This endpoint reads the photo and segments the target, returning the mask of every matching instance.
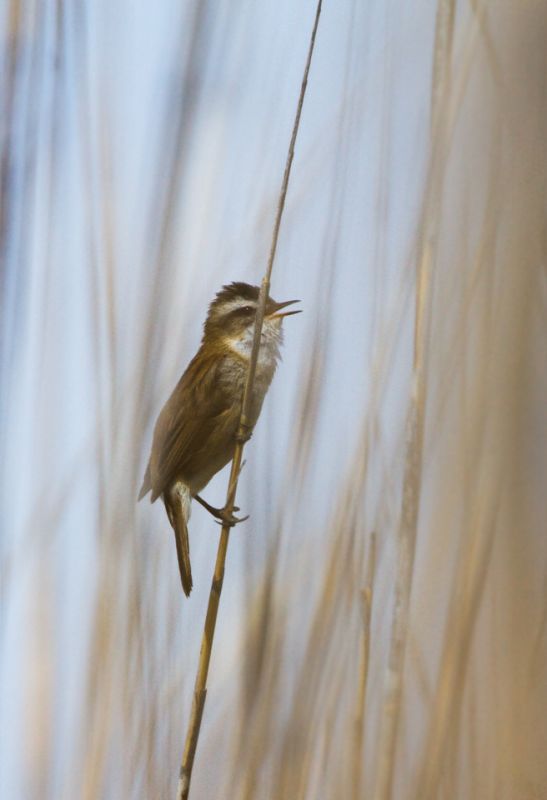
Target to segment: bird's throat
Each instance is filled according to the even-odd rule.
[[[282,343],[282,333],[280,325],[273,322],[269,322],[265,321],[262,331],[258,362],[258,367],[271,368],[275,368],[276,364],[280,357],[280,346]],[[241,335],[234,337],[225,337],[224,342],[225,346],[232,352],[245,361],[249,361],[251,356],[253,346],[254,330],[251,326]]]

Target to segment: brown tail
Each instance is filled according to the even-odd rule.
[[[170,498],[166,493],[164,496],[165,505],[174,531],[177,551],[178,562],[182,585],[185,595],[189,596],[193,586],[190,558],[189,542],[187,522],[184,512],[182,504],[178,498]]]

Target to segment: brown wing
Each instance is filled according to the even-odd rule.
[[[232,404],[230,396],[223,390],[221,381],[216,378],[223,359],[217,353],[207,357],[200,350],[189,365],[161,412],[155,427],[151,456],[141,491],[141,496],[152,489],[151,503],[170,486],[176,478],[187,470],[195,453],[201,450],[218,423],[218,417],[228,411]]]

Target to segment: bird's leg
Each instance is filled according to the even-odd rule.
[[[238,518],[234,516],[233,511],[238,511],[240,507],[234,506],[232,512],[228,512],[227,508],[217,508],[212,506],[197,494],[193,497],[213,516],[222,524],[225,524],[231,527],[248,519],[249,515],[242,518]]]

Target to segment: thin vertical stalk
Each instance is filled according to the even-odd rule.
[[[266,302],[269,292],[270,280],[276,253],[280,226],[283,213],[301,115],[322,4],[322,0],[318,1],[308,52],[286,163],[277,209],[267,267],[261,286],[255,323],[253,344],[243,396],[242,408],[227,493],[225,506],[229,513],[233,511],[241,468],[244,444],[250,437],[252,427],[248,418],[257,363]],[[230,528],[225,523],[222,527],[204,627],[190,719],[187,731],[177,791],[177,800],[188,800],[193,766],[206,698],[208,673],[224,575]]]
[[[421,487],[426,392],[426,347],[428,339],[430,313],[432,266],[436,252],[437,218],[438,209],[434,204],[442,177],[442,159],[440,155],[444,141],[445,125],[442,115],[445,92],[449,93],[450,67],[454,12],[454,0],[439,0],[435,40],[435,56],[433,68],[431,109],[433,157],[426,187],[420,230],[417,265],[412,385],[407,420],[401,512],[398,534],[394,602],[380,726],[378,758],[373,800],[391,800],[396,760],[396,751],[402,700],[405,654],[408,632]]]
[[[362,590],[362,608],[363,622],[361,644],[357,707],[357,711],[355,719],[354,740],[353,785],[353,800],[359,800],[363,795],[362,777],[364,729],[366,717],[366,695],[370,655],[370,636],[372,603],[376,561],[376,534],[372,533],[370,539],[369,550],[367,562],[365,586]]]
[[[412,392],[407,423],[406,446],[401,517],[398,538],[398,551],[395,584],[395,592],[390,644],[386,673],[379,745],[379,754],[373,800],[387,800],[391,799],[401,701],[405,653],[408,627],[421,482],[425,397],[425,380],[424,357],[427,322],[427,306],[429,275],[431,256],[430,247],[426,246],[419,268],[416,304],[414,367]]]

